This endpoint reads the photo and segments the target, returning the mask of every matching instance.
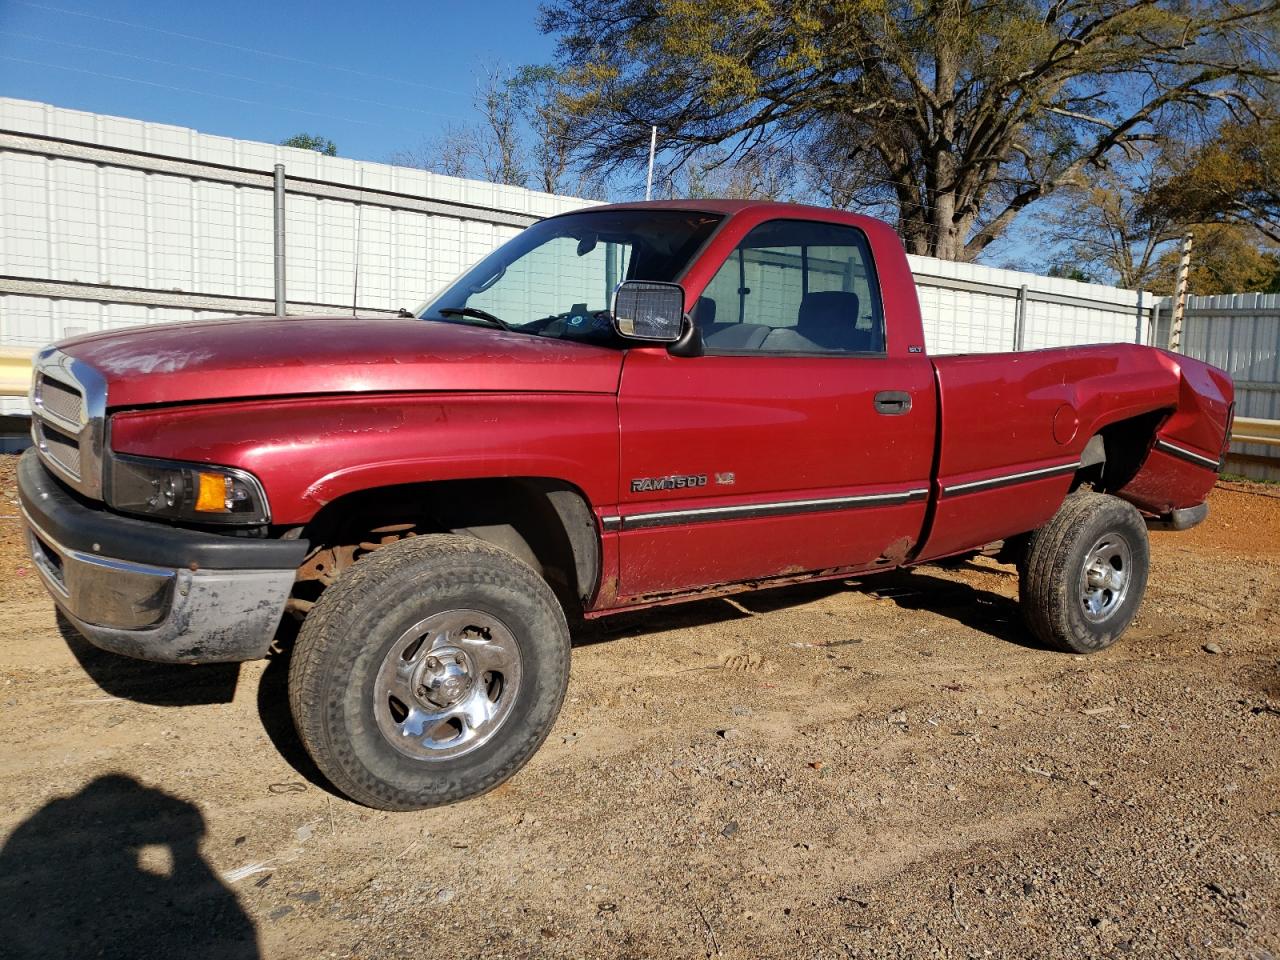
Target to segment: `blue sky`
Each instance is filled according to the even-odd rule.
[[[550,61],[555,44],[536,30],[537,3],[514,0],[337,3],[326,0],[311,3],[232,0],[204,3],[145,0],[0,0],[0,95],[42,101],[65,107],[192,127],[208,133],[274,142],[304,130],[334,139],[342,156],[381,161],[397,149],[417,146],[447,122],[473,119],[471,96],[479,66],[488,61],[513,65]]]
[[[0,0],[0,94],[66,107],[194,128],[207,133],[274,143],[302,131],[329,137],[345,157],[384,161],[396,150],[417,148],[447,125],[477,119],[471,103],[476,81],[486,64],[518,65],[551,61],[555,41],[537,31],[537,2],[514,0],[394,2],[374,0],[359,5],[323,0],[311,3],[228,0],[206,3],[147,0]],[[995,264],[1029,259],[1024,217],[1013,230],[984,253],[983,261]]]

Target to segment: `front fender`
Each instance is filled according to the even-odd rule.
[[[327,503],[360,490],[425,481],[511,477],[540,477],[560,480],[581,490],[596,508],[616,502],[618,439],[616,400],[612,395],[559,393],[555,394],[428,394],[316,397],[226,403],[122,412],[112,417],[110,444],[115,452],[238,467],[256,475],[267,492],[274,525],[305,524]]]

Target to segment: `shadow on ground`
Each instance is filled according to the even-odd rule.
[[[572,629],[572,645],[578,647],[656,632],[717,624],[778,610],[850,591],[867,592],[891,601],[902,609],[932,612],[1004,642],[1034,649],[1041,649],[1023,625],[1016,602],[998,594],[932,574],[925,568],[881,574],[866,580],[835,580],[797,584],[649,609],[592,621],[577,620]],[[240,665],[175,666],[135,661],[98,650],[81,637],[60,616],[59,627],[81,665],[106,693],[144,703],[167,706],[230,702],[234,694]],[[299,776],[320,789],[337,794],[304,749],[293,724],[288,695],[289,656],[298,628],[290,619],[282,625],[276,644],[286,652],[272,655],[257,689],[259,719],[274,747]]]
[[[18,827],[0,850],[0,952],[5,957],[51,960],[92,957],[177,958],[192,960],[253,960],[260,957],[254,925],[235,897],[204,861],[199,848],[206,826],[196,806],[119,774],[97,778],[73,796],[53,799]]]
[[[156,706],[189,706],[232,702],[240,674],[240,664],[175,665],[142,661],[116,655],[93,647],[59,612],[58,629],[81,666],[105,693],[135,702]],[[277,646],[286,652],[272,654],[258,686],[257,705],[264,731],[282,757],[297,773],[311,784],[331,793],[337,794],[311,759],[297,735],[291,713],[287,688],[289,657],[297,632],[297,623],[287,617],[276,635]]]
[[[833,580],[798,584],[688,602],[584,622],[574,634],[574,646],[584,646],[647,633],[710,625],[775,611],[847,592],[862,592],[886,599],[903,609],[932,612],[1004,642],[1033,649],[1044,649],[1023,625],[1018,602],[993,592],[932,574],[927,567],[881,574],[862,580]]]
[[[341,796],[317,767],[299,738],[292,716],[288,693],[290,647],[285,653],[272,655],[258,685],[257,704],[260,721],[268,737],[279,754],[298,774],[312,785],[336,796]]]
[[[128,658],[104,651],[92,645],[59,613],[57,617],[57,628],[80,665],[105,693],[136,702],[156,706],[185,706],[232,702],[241,667],[237,663],[190,665],[162,664]]]
[[[926,611],[951,619],[975,631],[1014,645],[1036,650],[1047,650],[1031,633],[1024,624],[1018,602],[1002,595],[930,574],[926,567],[902,576],[902,589],[888,593],[889,598],[902,609]]]

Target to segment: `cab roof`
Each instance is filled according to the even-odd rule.
[[[716,214],[727,218],[747,214],[752,220],[761,221],[771,219],[810,219],[844,223],[857,226],[870,234],[885,230],[896,236],[891,226],[876,218],[854,212],[816,205],[765,200],[737,199],[673,199],[665,200],[637,201],[591,206],[555,215],[562,216],[613,210],[666,210]]]
[[[831,213],[833,209],[815,205],[762,200],[740,199],[672,199],[666,200],[634,201],[600,205],[582,209],[575,212],[622,209],[660,209],[716,213],[724,215],[730,215],[754,208],[764,208],[772,211],[811,212]]]

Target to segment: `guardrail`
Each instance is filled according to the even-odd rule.
[[[1257,443],[1280,447],[1280,420],[1270,420],[1258,418],[1237,417],[1234,422],[1232,433],[1232,441],[1239,442]]]

